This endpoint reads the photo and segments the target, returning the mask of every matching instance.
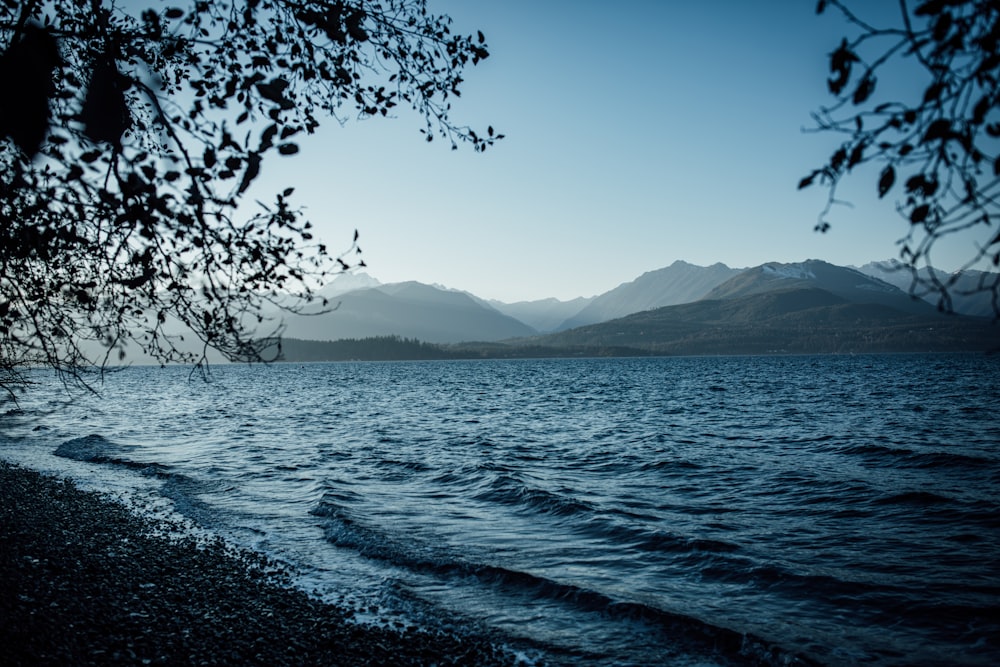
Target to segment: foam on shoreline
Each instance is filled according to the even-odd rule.
[[[104,494],[78,489],[74,483],[0,461],[0,620],[0,663],[11,665],[77,664],[353,664],[517,664],[518,658],[489,640],[411,627],[385,628],[352,622],[355,610],[323,603],[291,585],[284,568],[258,553],[235,550],[221,541],[199,541],[179,527],[136,514]]]

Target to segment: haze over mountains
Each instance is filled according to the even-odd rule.
[[[363,287],[338,294],[334,288],[324,290],[335,310],[321,314],[284,316],[286,337],[310,340],[331,340],[389,335],[396,335],[436,343],[451,343],[474,340],[498,340],[536,334],[537,330],[523,322],[486,305],[466,293],[443,289],[415,282],[373,286]]]
[[[589,329],[590,335],[561,333],[637,316],[669,319],[674,325],[687,327],[692,338],[707,336],[701,329],[727,323],[743,327],[760,326],[774,317],[772,336],[783,325],[799,330],[820,319],[877,336],[873,331],[886,326],[914,326],[915,318],[929,318],[936,322],[940,316],[935,307],[881,278],[886,273],[909,280],[908,274],[893,272],[887,263],[871,263],[860,269],[835,266],[817,259],[793,264],[770,263],[747,269],[734,269],[721,264],[701,267],[679,261],[594,297],[562,301],[550,299],[509,304],[484,300],[464,292],[412,282],[383,285],[365,274],[342,275],[320,292],[338,306],[332,312],[307,316],[285,316],[285,338],[325,341],[395,335],[430,343],[491,342],[517,339],[545,345],[610,345],[616,342]],[[956,310],[977,314],[992,314],[988,293],[955,301]],[[965,319],[952,317],[953,322],[965,323]],[[983,280],[978,274],[967,280]]]

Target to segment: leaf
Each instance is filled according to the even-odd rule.
[[[975,106],[973,111],[972,122],[973,124],[980,125],[985,121],[985,117],[992,107],[992,101],[991,96],[988,94],[982,97]]]
[[[1000,176],[1000,156],[998,156],[995,160],[993,165],[994,175],[996,175]]]
[[[924,16],[937,14],[941,12],[945,4],[944,0],[928,0],[919,6],[914,10],[914,14],[918,16]]]
[[[944,82],[939,81],[930,85],[925,91],[923,99],[924,104],[928,104],[937,101],[946,87]]]
[[[292,155],[298,152],[299,148],[297,144],[289,142],[290,143],[285,143],[278,146],[278,152],[282,155]]]
[[[238,194],[243,194],[252,182],[259,174],[261,158],[259,154],[255,152],[251,152],[247,158],[247,167],[245,171],[240,185],[238,189]]]
[[[923,174],[916,174],[907,180],[905,186],[908,193],[918,194],[923,197],[932,197],[938,191],[939,184],[936,178],[930,177]]]
[[[184,11],[178,8],[168,8],[164,14],[167,19],[178,19],[184,16]]]
[[[878,185],[879,198],[884,197],[891,189],[895,181],[895,171],[892,165],[888,165],[883,171],[880,177]]]
[[[815,12],[817,15],[821,14],[825,11],[826,7],[826,0],[819,0],[817,4]]]
[[[951,134],[951,122],[946,119],[938,119],[931,123],[928,127],[922,140],[923,143],[945,139]]]
[[[262,132],[260,144],[258,150],[260,152],[264,152],[273,146],[273,140],[278,132],[278,128],[276,124],[271,124]]]
[[[828,80],[828,85],[831,92],[835,95],[839,95],[847,84],[850,78],[852,63],[861,61],[858,57],[849,47],[846,39],[844,39],[839,47],[830,56],[830,71],[837,76]]]
[[[913,209],[910,216],[910,222],[913,224],[919,224],[925,221],[930,211],[930,204],[922,204]]]
[[[810,186],[814,181],[815,177],[820,173],[819,170],[814,170],[811,174],[801,179],[798,185],[798,189],[803,189]]]
[[[294,192],[294,188],[290,187],[288,188],[287,188],[283,191],[282,196],[286,198],[290,197],[293,193]]]
[[[863,161],[864,155],[865,143],[860,141],[852,150],[849,156],[847,167],[849,171],[852,168]]]
[[[360,25],[367,15],[363,10],[357,10],[345,19],[344,24],[349,35],[355,40],[359,42],[367,41],[369,37],[368,33]]]
[[[840,148],[831,156],[830,166],[833,172],[839,172],[848,156],[845,148]]]
[[[871,95],[875,88],[875,79],[867,73],[859,83],[854,93],[852,100],[855,105],[859,105],[865,102]]]
[[[256,83],[256,88],[262,97],[276,104],[283,110],[289,110],[294,108],[294,103],[285,96],[284,92],[289,86],[289,81],[280,77],[278,77],[266,83],[260,82]],[[270,61],[266,59],[268,67],[270,65]]]
[[[950,12],[945,12],[940,14],[933,27],[933,39],[938,42],[942,42],[945,40],[949,33],[953,24],[953,18]]]

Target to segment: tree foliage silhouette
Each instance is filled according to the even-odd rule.
[[[269,158],[296,154],[299,141],[315,131],[321,120],[385,116],[407,105],[423,117],[426,141],[437,138],[483,151],[501,137],[491,128],[481,134],[450,121],[450,102],[459,95],[464,69],[488,57],[484,35],[453,35],[448,17],[429,14],[424,0],[190,0],[184,6],[121,4],[106,0],[10,0],[0,5],[0,387],[10,390],[24,382],[23,367],[41,363],[79,380],[86,368],[104,369],[130,340],[157,360],[203,363],[210,347],[233,359],[258,359],[269,340],[254,333],[262,322],[261,307],[269,302],[289,308],[309,300],[324,278],[358,263],[357,231],[345,252],[335,256],[312,236],[310,223],[292,203],[290,186],[251,216],[239,204]],[[172,333],[180,323],[200,341],[194,352]]]
[[[875,190],[879,197],[896,197],[899,213],[909,228],[900,242],[900,259],[912,275],[912,293],[937,295],[939,308],[949,311],[958,276],[933,270],[932,251],[939,240],[958,233],[971,239],[966,268],[988,263],[1000,267],[1000,90],[1000,4],[994,0],[925,0],[915,3],[899,0],[899,25],[876,28],[839,0],[819,0],[817,14],[831,8],[841,13],[856,31],[830,54],[828,87],[837,102],[813,114],[818,130],[843,134],[846,138],[826,163],[801,180],[800,189],[817,182],[829,188],[828,202],[821,214],[816,229],[826,231],[830,226],[827,217],[837,200],[837,187],[848,174],[866,163],[879,165]],[[887,81],[900,78],[900,71],[921,76],[924,84],[916,97],[905,100],[884,99],[878,80],[881,73]],[[992,292],[993,311],[1000,316],[1000,273],[985,271],[971,291]]]

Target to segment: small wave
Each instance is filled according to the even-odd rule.
[[[948,467],[965,468],[979,468],[985,465],[996,465],[996,461],[985,458],[967,454],[961,454],[938,450],[930,451],[917,451],[913,449],[902,447],[894,447],[877,444],[863,444],[843,448],[839,450],[842,454],[861,457],[872,461],[884,463],[888,465],[924,468],[944,468]]]
[[[686,471],[703,469],[702,465],[691,461],[680,459],[661,459],[640,465],[638,470],[645,471],[669,471],[682,470]]]
[[[171,500],[177,512],[202,526],[211,528],[217,523],[218,511],[210,504],[199,499],[198,495],[206,489],[192,478],[181,474],[167,474],[163,485],[159,491],[162,496]]]
[[[741,547],[734,543],[704,538],[691,538],[657,532],[635,545],[641,550],[659,552],[697,552],[720,553],[731,553],[739,551]]]
[[[925,491],[914,491],[910,492],[905,492],[875,499],[873,503],[879,505],[909,505],[924,506],[940,504],[944,504],[956,502],[954,499]]]
[[[474,496],[475,500],[523,507],[546,514],[561,516],[567,516],[581,514],[589,514],[595,511],[594,507],[588,503],[577,499],[567,494],[557,493],[526,485],[516,478],[506,475],[500,475],[490,484],[490,488]]]
[[[111,461],[115,452],[121,452],[121,447],[97,433],[65,441],[59,445],[53,453],[57,456],[80,461],[102,463]]]
[[[647,552],[680,554],[695,552],[720,553],[731,553],[740,551],[741,547],[735,543],[707,538],[680,535],[660,530],[636,528],[629,524],[608,519],[605,515],[597,515],[580,528],[589,535],[620,545]]]
[[[412,472],[428,472],[434,469],[420,461],[409,461],[385,458],[378,461],[378,465],[382,466]]]
[[[115,465],[141,471],[147,475],[164,476],[169,474],[167,466],[154,462],[142,462],[126,458],[127,454],[135,450],[135,447],[122,445],[97,434],[85,436],[65,441],[54,450],[54,455],[73,460],[94,463]]]
[[[124,456],[138,447],[122,445],[96,434],[86,436],[69,440],[63,443],[55,450],[54,455],[80,461],[118,466],[138,471],[144,476],[153,476],[164,481],[159,491],[160,495],[172,501],[176,511],[203,526],[208,527],[213,526],[218,512],[210,504],[198,499],[198,495],[214,486],[225,491],[225,484],[221,479],[206,486],[190,477],[174,471],[168,466],[154,462],[140,462]]]
[[[462,580],[466,586],[471,578],[495,590],[520,596],[527,595],[584,612],[595,612],[613,620],[643,622],[660,630],[672,645],[682,645],[701,654],[723,654],[743,662],[749,659],[757,664],[810,665],[815,663],[754,635],[711,624],[694,617],[633,601],[620,600],[598,591],[493,564],[470,562],[444,546],[409,538],[402,542],[379,530],[358,521],[341,505],[324,499],[310,514],[328,520],[325,528],[327,540],[336,546],[353,550],[365,557],[388,562],[396,566],[435,576],[443,580]],[[688,547],[729,552],[733,546],[710,540],[689,540]]]

